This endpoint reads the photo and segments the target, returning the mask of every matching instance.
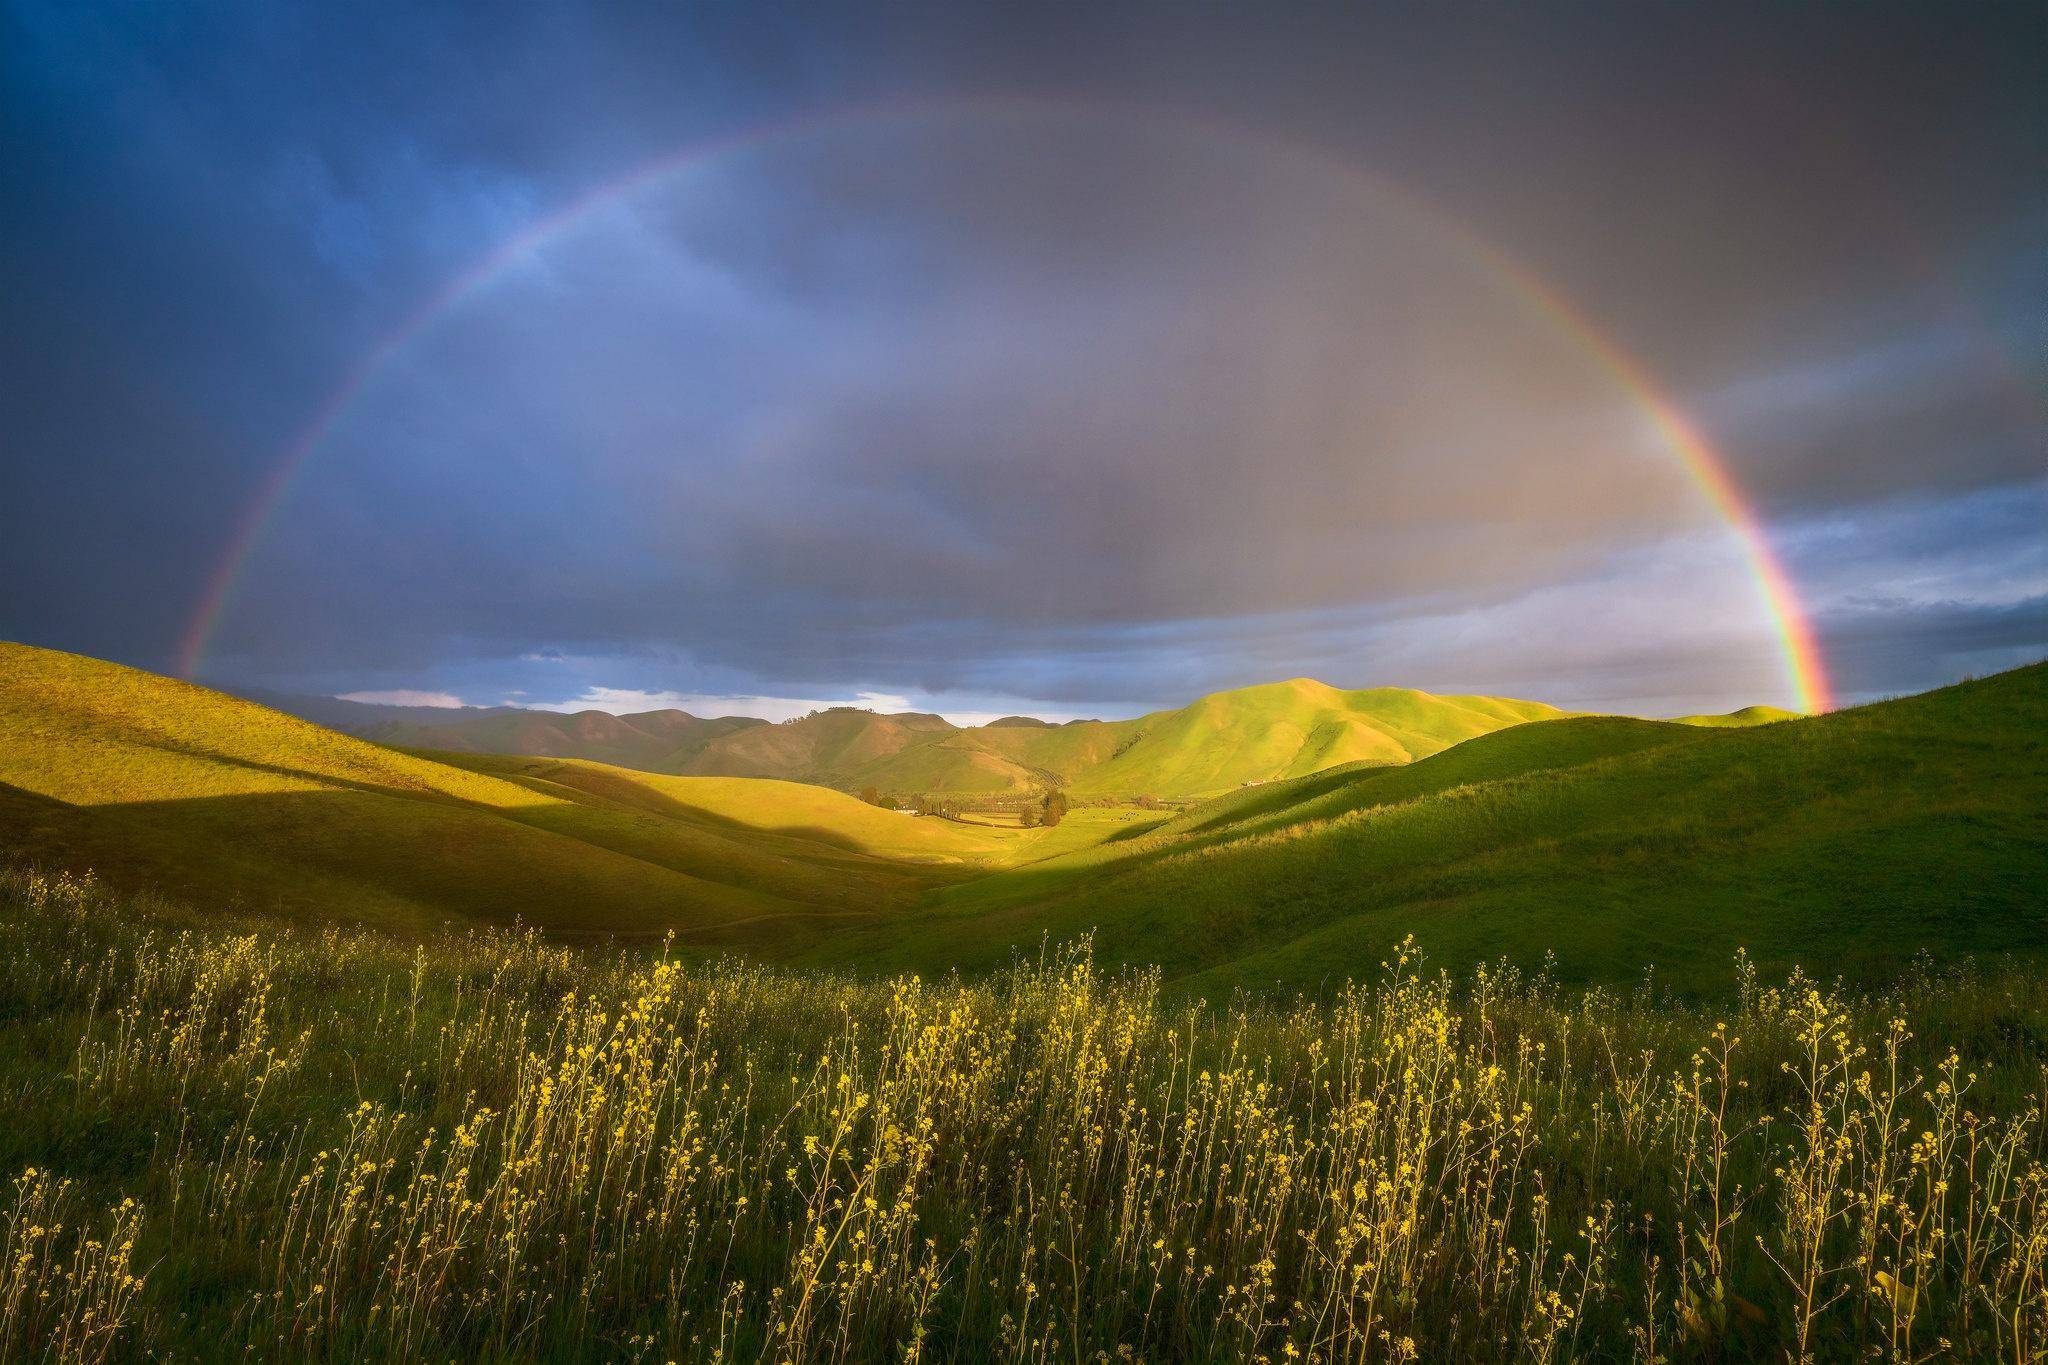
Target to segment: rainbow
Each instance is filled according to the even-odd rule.
[[[1579,310],[1542,280],[1511,260],[1501,257],[1495,264],[1530,304],[1575,339],[1635,400],[1738,544],[1780,643],[1787,683],[1801,710],[1814,715],[1833,708],[1832,693],[1820,644],[1791,578],[1728,469],[1726,461],[1638,363]]]
[[[1731,474],[1726,460],[1629,352],[1539,275],[1466,224],[1401,186],[1379,179],[1321,147],[1213,123],[1198,116],[1143,107],[1001,97],[845,110],[765,125],[687,146],[606,182],[523,228],[434,292],[368,351],[293,437],[245,508],[206,582],[176,652],[178,672],[195,678],[243,570],[297,476],[388,364],[446,313],[483,289],[507,269],[596,212],[686,171],[809,133],[854,124],[881,124],[947,115],[1041,118],[1100,112],[1197,131],[1213,139],[1305,162],[1451,235],[1536,316],[1585,352],[1637,404],[1737,543],[1780,647],[1786,684],[1800,709],[1813,714],[1830,709],[1833,701],[1821,648],[1792,581]]]

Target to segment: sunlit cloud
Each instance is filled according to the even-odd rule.
[[[573,698],[555,702],[523,702],[528,709],[565,713],[595,710],[621,715],[668,709],[682,710],[701,717],[749,716],[772,721],[788,720],[835,706],[860,706],[866,709],[897,710],[905,707],[873,705],[866,694],[841,700],[740,695],[719,695],[669,690],[591,686]],[[884,698],[899,703],[902,698]]]
[[[1004,709],[957,705],[945,697],[915,699],[905,695],[862,690],[842,698],[712,694],[667,690],[593,686],[571,699],[546,703],[506,701],[529,709],[563,713],[597,710],[623,715],[663,709],[679,709],[701,717],[749,716],[771,721],[785,721],[832,708],[849,707],[886,714],[908,712],[938,714],[955,725],[973,726],[1011,715],[1029,715],[1055,723],[1088,717],[1069,708],[1018,699]]]
[[[390,689],[351,692],[336,694],[337,699],[365,704],[456,709],[468,705],[463,699],[450,693],[409,689]]]

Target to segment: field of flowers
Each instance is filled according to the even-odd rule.
[[[2048,986],[2027,973],[1921,974],[1882,996],[1850,996],[1803,978],[1744,986],[1719,1006],[1559,987],[1507,971],[1446,980],[1403,945],[1371,980],[1322,1001],[1177,1002],[1152,975],[1104,975],[1081,948],[1054,949],[987,981],[855,980],[480,934],[415,945],[362,932],[180,928],[85,881],[8,873],[0,892],[0,1359],[933,1360],[2039,1360],[2048,1352]]]

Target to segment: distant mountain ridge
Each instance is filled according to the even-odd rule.
[[[595,710],[567,713],[518,710],[438,724],[392,725],[367,733],[365,737],[402,747],[469,753],[500,753],[540,757],[577,758],[666,773],[681,773],[711,743],[731,734],[767,724],[751,717],[701,718],[676,708],[622,715]]]
[[[1437,695],[1406,688],[1339,689],[1313,679],[1297,678],[1209,694],[1188,705],[1122,721],[1083,720],[1054,725],[1032,717],[1006,716],[983,726],[961,727],[929,712],[881,713],[844,705],[780,723],[745,717],[702,718],[675,709],[620,715],[594,710],[571,713],[503,708],[380,708],[330,699],[256,698],[355,735],[400,748],[592,760],[672,775],[776,778],[856,791],[1005,797],[1059,787],[1081,796],[1194,798],[1349,764],[1400,765],[1504,727],[1575,714],[1540,702],[1471,695]],[[1721,726],[1767,723],[1791,714],[1756,706],[1727,716],[1686,717],[1686,723]]]
[[[323,726],[366,738],[366,731],[397,725],[436,725],[518,713],[525,709],[511,706],[437,706],[363,702],[327,695],[280,692],[268,689],[209,682],[204,685]]]
[[[396,747],[463,753],[505,753],[525,756],[586,759],[662,773],[676,773],[709,742],[735,731],[770,723],[755,717],[703,718],[673,707],[623,715],[595,709],[561,712],[518,707],[439,707],[392,705],[238,687],[233,694],[347,734]]]

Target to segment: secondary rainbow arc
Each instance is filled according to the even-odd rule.
[[[1449,233],[1538,316],[1584,351],[1636,403],[1738,545],[1778,642],[1787,686],[1800,709],[1815,714],[1833,706],[1824,657],[1795,585],[1719,451],[1637,360],[1549,282],[1464,222],[1400,185],[1381,179],[1320,147],[1219,124],[1177,111],[999,97],[837,111],[765,125],[690,145],[637,167],[532,222],[434,292],[372,347],[298,431],[249,501],[205,583],[177,652],[180,675],[196,677],[242,572],[294,480],[387,364],[439,319],[520,260],[596,212],[672,177],[731,155],[816,131],[950,113],[1039,117],[1094,111],[1188,127],[1213,138],[1302,160]]]

